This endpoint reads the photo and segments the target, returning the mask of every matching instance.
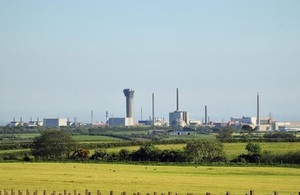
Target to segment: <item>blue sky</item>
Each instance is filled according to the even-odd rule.
[[[230,116],[256,116],[256,93],[260,93],[261,115],[267,116],[271,112],[276,120],[300,120],[300,0],[272,0],[186,1],[167,0],[137,1],[29,1],[0,0],[0,121],[11,121],[13,117],[29,120],[30,117],[77,117],[81,121],[90,121],[90,111],[94,110],[94,120],[102,122],[105,118],[105,111],[109,111],[109,116],[125,117],[125,98],[122,92],[124,88],[135,88],[135,117],[140,120],[140,109],[143,108],[143,118],[148,118],[151,114],[151,94],[155,93],[156,117],[168,119],[168,113],[175,110],[176,106],[175,98],[176,88],[180,88],[180,109],[190,112],[191,118],[201,120],[204,116],[204,106],[207,105],[209,115],[212,120],[229,120]]]

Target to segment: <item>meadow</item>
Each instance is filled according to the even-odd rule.
[[[264,142],[262,143],[258,143],[261,145],[262,151],[270,151],[276,153],[284,153],[290,151],[296,151],[300,150],[300,142]],[[247,152],[245,149],[247,143],[224,143],[224,150],[228,159],[232,159],[243,153],[246,154]],[[183,150],[183,148],[187,145],[185,144],[165,144],[161,145],[156,145],[154,146],[162,150],[169,149],[174,149]],[[126,149],[130,151],[134,151],[139,149],[140,146],[129,146],[125,147],[121,147],[109,148],[106,150],[109,152],[118,152],[122,149]]]
[[[101,164],[61,163],[0,163],[0,171],[1,175],[0,179],[1,189],[12,190],[28,190],[32,192],[38,190],[41,194],[44,189],[49,193],[55,190],[62,193],[64,189],[72,193],[75,190],[82,193],[87,189],[94,195],[98,189],[104,194],[108,194],[112,190],[115,194],[119,194],[124,191],[128,194],[139,192],[143,194],[156,192],[161,193],[173,192],[174,193],[185,194],[188,192],[196,194],[204,194],[207,192],[214,194],[225,194],[228,190],[232,194],[245,194],[252,190],[257,194],[272,194],[275,190],[281,194],[294,194],[300,192],[299,186],[300,182],[300,168],[272,167],[226,167],[204,166],[164,166],[142,165],[106,164]]]
[[[300,151],[300,142],[264,142],[259,144],[261,145],[262,151],[270,151],[274,153],[280,154],[281,153],[285,153],[289,151]],[[106,136],[85,136],[81,135],[79,136],[73,136],[74,139],[80,143],[106,143],[123,142],[122,139]],[[247,143],[224,143],[224,150],[226,154],[228,160],[231,160],[241,154],[246,153],[245,147]],[[182,150],[187,144],[158,144],[154,146],[162,150],[169,149]],[[118,152],[122,149],[126,149],[130,151],[134,151],[138,150],[141,146],[124,146],[122,147],[117,147],[107,148],[107,152]],[[8,150],[0,150],[0,155],[3,154],[23,152],[30,152],[30,149],[10,149]],[[90,154],[93,154],[95,149],[90,149]]]

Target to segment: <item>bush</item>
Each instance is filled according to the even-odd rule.
[[[69,157],[70,153],[75,149],[75,142],[71,136],[71,135],[62,131],[58,130],[48,130],[41,133],[41,136],[35,138],[33,141],[31,150],[34,157],[44,159],[44,160],[49,159],[61,159]]]
[[[90,159],[95,160],[108,160],[110,158],[110,154],[105,150],[107,149],[97,149],[99,150],[95,150],[94,154],[90,157]]]
[[[220,142],[213,140],[193,140],[189,142],[188,142],[186,147],[184,149],[185,154],[195,162],[198,163],[222,162],[226,161],[225,153],[223,148],[223,144]]]
[[[80,148],[73,152],[72,156],[71,154],[71,159],[80,160],[88,159],[89,157],[89,150],[81,148]]]

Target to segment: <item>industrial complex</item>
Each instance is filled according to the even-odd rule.
[[[216,122],[210,121],[207,113],[209,108],[206,105],[204,108],[204,114],[205,116],[204,121],[191,120],[188,111],[181,111],[179,108],[179,91],[177,87],[176,92],[176,107],[175,111],[169,112],[169,120],[155,118],[155,106],[154,93],[152,93],[152,116],[147,120],[140,120],[136,121],[134,117],[134,89],[127,88],[123,90],[126,101],[126,117],[108,117],[108,113],[106,110],[106,117],[105,122],[97,125],[115,126],[136,126],[140,125],[153,126],[169,126],[174,129],[189,127],[195,128],[203,126],[214,128],[218,128],[226,126],[241,128],[246,125],[258,131],[272,131],[276,130],[283,131],[300,131],[300,121],[277,121],[273,119],[271,115],[267,117],[263,116],[260,116],[259,94],[257,92],[257,115],[253,116],[231,117],[228,122]],[[24,126],[31,127],[40,126],[51,127],[74,126],[83,125],[78,122],[76,116],[73,122],[70,121],[69,118],[45,118],[41,122],[38,117],[34,122],[31,117],[29,122],[23,122],[22,118],[21,116],[20,121],[16,121],[15,118],[7,125],[12,127],[17,126]],[[96,125],[93,122],[93,111],[91,111],[91,123],[87,125]]]

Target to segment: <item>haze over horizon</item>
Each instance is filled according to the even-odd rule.
[[[0,122],[4,123],[22,117],[25,122],[30,119],[54,117],[78,117],[78,121],[89,122],[91,109],[94,113],[94,121],[104,121],[107,110],[110,117],[125,117],[125,97],[122,92],[126,87],[135,89],[134,105],[136,121],[140,119],[140,111],[143,107],[143,118],[147,119],[151,114],[151,94],[155,92],[155,117],[168,119],[168,114],[176,109],[176,88],[179,88],[179,108],[189,112],[191,119],[200,120],[204,119],[204,106],[208,105],[208,114],[213,121],[228,121],[231,117],[256,116],[256,93],[260,93],[260,116],[267,116],[271,113],[276,120],[300,120],[300,75],[300,1],[292,0],[239,1],[235,0],[223,1],[219,0],[205,1],[200,0],[176,1],[139,1],[135,0],[129,1],[114,0],[108,1],[39,1],[35,0],[21,1],[12,0],[8,1],[0,0]]]

